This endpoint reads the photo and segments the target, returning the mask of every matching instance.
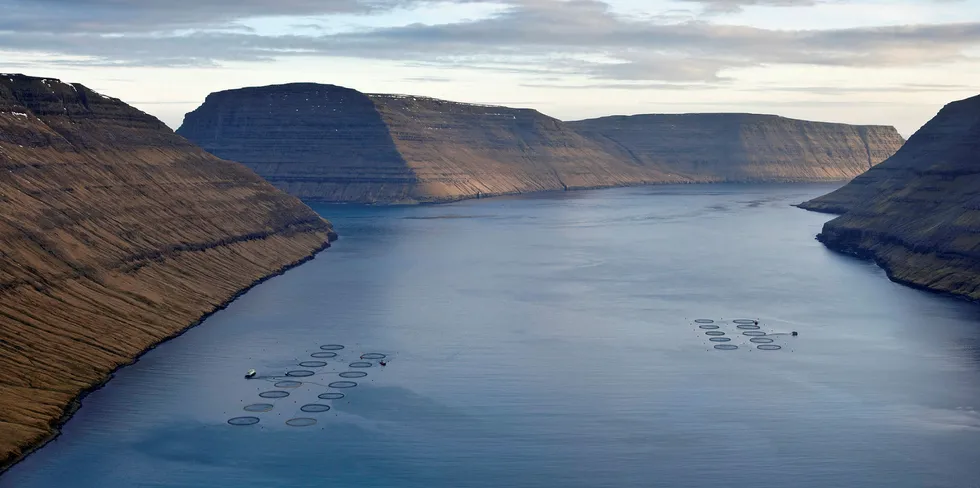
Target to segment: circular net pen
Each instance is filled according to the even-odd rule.
[[[336,351],[345,349],[343,345],[335,344],[328,344],[326,345],[322,345],[321,344],[320,349],[326,351]]]
[[[277,388],[296,388],[302,385],[303,383],[298,381],[288,380],[283,381],[275,382],[274,386]]]
[[[755,325],[756,321],[755,320],[747,319],[736,319],[732,321],[732,322],[736,324],[751,325]]]
[[[715,346],[714,344],[714,349],[723,350],[734,350],[738,349],[738,346],[730,344],[716,344]]]
[[[319,413],[329,411],[331,407],[329,405],[321,404],[308,404],[301,406],[300,410],[304,412],[311,413]]]
[[[781,346],[773,344],[761,344],[757,346],[758,349],[763,350],[769,351],[780,350]]]
[[[710,324],[714,323],[714,320],[710,319],[695,319],[694,322],[700,324]]]
[[[345,393],[335,392],[329,392],[318,395],[318,398],[328,400],[334,400],[341,399],[345,397]]]
[[[337,356],[337,352],[322,351],[320,352],[316,352],[311,354],[310,356],[314,358],[322,359],[329,358],[334,358]]]
[[[726,332],[720,331],[708,331],[704,333],[706,334],[704,335],[711,336],[724,336]]]
[[[349,364],[349,367],[356,368],[369,368],[373,366],[373,364],[369,362],[365,361],[357,361]]]
[[[764,336],[767,334],[765,332],[761,331],[755,331],[749,330],[751,331],[747,331],[743,332],[743,335],[751,337],[759,337]]]
[[[287,372],[285,376],[292,377],[305,377],[314,376],[315,372],[307,370],[293,370]]]
[[[709,340],[712,342],[730,342],[731,340],[730,338],[726,337],[711,337]]]
[[[251,404],[244,407],[243,410],[249,412],[266,412],[270,411],[274,408],[274,404],[264,403],[258,403],[254,404]]]
[[[315,425],[317,423],[316,419],[310,418],[293,418],[286,421],[286,425],[294,427],[307,427]]]
[[[773,339],[766,337],[752,337],[751,339],[750,337],[750,342],[754,343],[763,344],[768,344],[774,342]]]
[[[227,420],[228,424],[236,426],[242,426],[253,425],[259,423],[260,419],[258,417],[248,416],[244,416],[242,417],[235,417]]]
[[[359,378],[366,377],[368,374],[362,371],[349,371],[345,372],[341,372],[338,376],[342,378]]]
[[[291,393],[284,391],[272,390],[274,391],[268,391],[259,393],[259,397],[266,398],[275,399],[288,397]]]
[[[299,366],[309,368],[318,368],[326,366],[328,362],[322,361],[304,361],[299,363]]]
[[[760,326],[752,324],[740,324],[736,326],[738,329],[747,330],[756,330],[760,329]]]
[[[328,387],[333,388],[341,389],[348,388],[352,388],[357,386],[357,383],[353,381],[339,381],[333,382],[328,384]]]
[[[376,360],[379,359],[383,359],[387,357],[385,354],[377,353],[366,353],[362,355],[359,357],[362,359]]]

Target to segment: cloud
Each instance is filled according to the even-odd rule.
[[[640,83],[629,82],[596,82],[598,83],[576,84],[548,83],[522,83],[521,86],[531,88],[564,89],[574,90],[587,89],[638,90],[715,90],[728,87],[724,83],[718,84],[692,83],[647,82]]]
[[[423,83],[448,83],[453,81],[452,79],[447,77],[429,76],[420,76],[418,77],[411,77],[403,78],[404,81],[418,82]]]
[[[977,86],[961,84],[935,84],[913,83],[857,87],[851,86],[817,86],[755,85],[751,87],[738,86],[726,81],[714,83],[630,82],[606,82],[566,84],[554,79],[555,83],[521,83],[522,87],[576,90],[607,89],[619,90],[718,91],[732,92],[789,93],[802,93],[816,95],[838,97],[842,95],[858,95],[888,93],[973,93],[977,91]],[[826,103],[822,101],[815,103]],[[682,102],[688,104],[692,102]]]
[[[742,11],[745,6],[793,7],[808,7],[820,4],[841,3],[847,3],[847,0],[678,0],[684,2],[700,4],[706,14],[715,14],[736,13]],[[964,0],[924,0],[928,2],[939,3],[949,3],[960,2]],[[888,8],[888,5],[883,4],[881,8]]]
[[[601,0],[502,0],[509,8],[488,18],[437,25],[416,24],[331,34],[317,32],[274,36],[226,29],[199,29],[188,32],[106,33],[105,29],[125,20],[160,25],[181,25],[206,20],[222,25],[246,15],[286,13],[362,12],[408,5],[416,0],[279,0],[271,3],[265,0],[176,0],[141,9],[137,0],[73,0],[69,13],[78,11],[78,5],[100,10],[116,4],[121,11],[91,25],[84,22],[92,13],[66,19],[67,28],[57,33],[47,32],[31,22],[18,28],[9,16],[0,22],[0,50],[58,53],[67,57],[54,63],[135,66],[211,66],[230,61],[259,61],[292,56],[348,57],[387,60],[433,67],[457,67],[558,76],[577,75],[591,78],[598,83],[716,83],[727,80],[726,70],[759,66],[796,64],[855,67],[886,67],[926,65],[968,59],[967,50],[980,44],[980,22],[949,24],[792,31],[719,24],[702,20],[666,21],[653,18],[628,18],[616,13]],[[806,5],[806,1],[775,0],[739,1],[706,0],[697,2],[715,7],[757,4]],[[21,18],[35,6],[15,11],[12,18]],[[61,0],[34,0],[39,4],[68,4]],[[54,24],[44,17],[48,30]]]
[[[902,84],[860,87],[846,86],[759,86],[751,88],[739,88],[738,91],[770,92],[793,92],[832,96],[859,94],[877,94],[889,92],[896,93],[936,93],[943,92],[966,93],[973,93],[977,91],[977,86],[958,84],[936,84],[914,83],[904,83]]]
[[[342,13],[367,14],[418,4],[423,0],[163,0],[0,0],[0,31],[63,33],[137,33],[154,30],[217,26],[252,17],[325,15]]]
[[[680,0],[682,1],[701,4],[706,13],[732,13],[741,11],[744,6],[756,5],[767,6],[792,7],[812,6],[818,3],[823,3],[823,0]]]

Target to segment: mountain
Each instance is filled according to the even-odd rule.
[[[309,258],[336,237],[330,225],[295,198],[279,191],[243,166],[214,157],[175,134],[155,118],[79,84],[66,84],[57,80],[0,74],[0,470],[54,435],[61,420],[76,407],[79,396],[108,379],[113,369],[129,363],[151,346],[186,329],[257,282]]]
[[[914,286],[980,300],[980,95],[949,104],[909,139],[896,154],[836,191],[800,205],[809,210],[842,214],[824,225],[818,239],[833,249],[873,259],[886,270],[893,280]]]
[[[242,162],[277,186],[306,200],[372,202],[444,201],[483,195],[645,183],[645,170],[627,158],[617,158],[592,141],[569,129],[564,123],[533,110],[464,104],[420,97],[369,95],[333,85],[292,84],[218,92],[209,95],[202,106],[188,114],[177,132],[215,154]]]
[[[384,203],[434,202],[503,194],[659,183],[686,183],[736,181],[819,181],[852,177],[896,151],[903,141],[892,128],[808,123],[767,116],[746,116],[751,122],[728,124],[726,115],[689,117],[691,136],[682,132],[665,137],[664,128],[655,124],[644,131],[637,125],[616,118],[567,123],[532,110],[460,103],[415,96],[368,94],[332,85],[299,83],[224,91],[211,94],[200,107],[188,114],[177,132],[220,157],[241,161],[278,187],[309,201]],[[743,152],[734,157],[729,144],[740,137],[740,131],[753,136],[742,144]],[[697,124],[717,118],[727,121],[716,128],[701,129]],[[759,167],[776,164],[769,153],[778,153],[778,167],[768,170]],[[725,166],[750,166],[743,170],[724,170]],[[622,127],[629,125],[629,137],[621,137]]]
[[[696,181],[723,182],[794,182],[837,181],[853,178],[892,155],[905,142],[896,130],[889,126],[864,126],[796,120],[772,115],[718,113],[714,114],[660,114],[606,117],[570,123],[571,127],[597,140],[606,140],[608,145],[626,149],[645,166],[660,168]]]

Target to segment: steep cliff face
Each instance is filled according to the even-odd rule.
[[[844,214],[825,225],[818,238],[831,248],[876,260],[894,280],[916,286],[980,300],[980,96],[949,104],[913,136],[895,155],[836,191],[800,205],[811,210]]]
[[[422,97],[383,95],[370,95],[388,128],[397,149],[419,180],[415,198],[419,200],[446,200],[485,195],[629,185],[661,181],[681,181],[653,168],[645,168],[622,150],[609,150],[569,128],[566,123],[532,110],[458,103]]]
[[[331,85],[299,83],[286,85],[240,89],[214,93],[208,96],[202,106],[187,115],[177,132],[219,157],[241,162],[278,187],[304,199],[332,201],[398,201],[412,198],[419,180],[399,152],[386,125],[371,99],[357,91]]]
[[[656,183],[685,183],[731,181],[815,181],[850,178],[892,153],[903,142],[894,129],[811,123],[766,116],[737,116],[717,115],[618,117],[566,123],[532,110],[458,103],[422,97],[365,94],[332,85],[292,84],[226,91],[210,95],[202,106],[188,114],[178,132],[218,156],[242,162],[281,188],[308,200],[398,203],[440,201],[501,194]]]
[[[566,127],[564,123],[535,111],[457,103],[421,97],[368,95],[334,85],[291,84],[226,91],[210,95],[202,106],[187,115],[178,132],[218,156],[242,162],[280,188],[307,200],[374,202],[388,203],[440,201],[497,194],[642,183],[652,179],[650,174],[621,152],[613,154]]]
[[[647,115],[605,117],[569,123],[578,131],[610,146],[626,149],[646,166],[659,168],[697,182],[803,182],[845,180],[860,174],[893,154],[904,142],[896,130],[887,126],[862,126],[804,121],[769,115],[741,114],[653,114]]]
[[[80,85],[17,75],[0,75],[0,469],[54,433],[59,420],[79,394],[105,380],[110,372],[158,342],[186,328],[257,281],[305,259],[326,246],[334,235],[331,226],[294,198],[279,191],[241,165],[216,158],[174,134],[155,118]]]

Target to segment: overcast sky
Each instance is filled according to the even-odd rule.
[[[160,118],[173,128],[213,90],[298,81],[332,83],[370,92],[410,93],[463,101],[531,107],[566,120],[613,114],[699,112],[755,112],[818,120],[894,125],[907,137],[948,102],[980,93],[980,0],[293,0],[0,0],[0,70],[81,82],[98,91],[122,99]]]

